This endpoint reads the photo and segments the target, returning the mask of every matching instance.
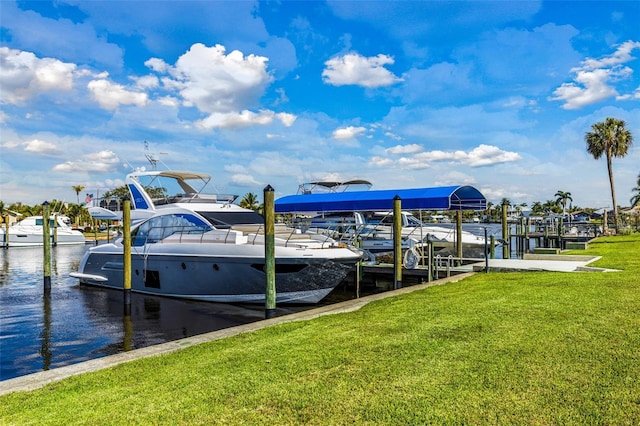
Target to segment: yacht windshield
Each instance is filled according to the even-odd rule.
[[[184,234],[203,233],[212,230],[211,226],[197,217],[191,214],[170,214],[153,217],[143,223],[132,232],[132,246],[140,246],[149,243],[154,243],[162,240],[176,233]]]
[[[264,217],[253,211],[237,211],[233,212],[227,211],[223,212],[219,211],[213,212],[197,212],[206,218],[213,226],[219,229],[229,228],[233,225],[258,224],[264,224]]]

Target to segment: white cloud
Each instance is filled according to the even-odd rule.
[[[426,169],[430,167],[430,163],[422,161],[417,158],[411,158],[403,157],[397,160],[397,164],[402,168],[413,170],[417,170]]]
[[[622,95],[617,97],[616,99],[619,100],[631,100],[640,99],[640,87],[638,87],[633,93],[629,94]]]
[[[257,181],[254,177],[249,174],[235,174],[231,176],[231,182],[236,185],[244,187],[253,187],[261,185],[261,183]]]
[[[141,89],[150,89],[155,88],[159,86],[159,80],[156,76],[152,75],[147,75],[140,77],[131,77],[135,82],[137,87]]]
[[[486,166],[501,163],[518,161],[522,158],[518,153],[505,151],[502,150],[497,147],[489,145],[481,144],[467,154],[460,155],[459,159],[462,163],[472,167]],[[459,153],[460,151],[455,152]]]
[[[631,77],[632,69],[621,65],[632,60],[631,52],[635,49],[640,49],[640,42],[627,41],[619,46],[617,50],[612,54],[599,59],[588,58],[582,62],[581,66],[571,69],[576,75],[573,83],[564,83],[554,91],[551,100],[564,101],[563,109],[576,109],[613,97],[619,100],[632,99],[634,95],[626,94],[620,95],[612,85],[617,81]]]
[[[180,57],[173,68],[168,69],[174,81],[167,81],[165,85],[172,84],[179,90],[186,103],[194,105],[201,111],[209,113],[220,113],[224,114],[248,108],[257,102],[272,79],[271,75],[266,70],[268,58],[262,56],[250,55],[244,56],[242,52],[235,50],[227,55],[225,47],[219,44],[209,48],[199,42],[191,46],[190,50]],[[157,72],[164,68],[159,60],[147,61],[148,66],[152,66]]]
[[[0,103],[22,104],[27,100],[37,97],[40,93],[53,90],[68,91],[73,88],[73,73],[76,69],[76,64],[65,63],[53,58],[37,58],[34,53],[0,47],[0,79],[2,83],[2,91],[0,97]]]
[[[92,93],[93,98],[97,101],[102,108],[110,110],[115,110],[121,105],[135,105],[141,107],[145,106],[148,101],[147,93],[135,92],[128,90],[122,85],[105,80],[93,80],[88,83],[87,87]]]
[[[397,145],[393,147],[386,149],[385,151],[390,154],[410,154],[417,153],[423,151],[423,146],[416,144],[410,144],[408,145]]]
[[[34,139],[35,140],[28,141],[23,143],[25,151],[35,153],[53,155],[58,154],[61,152],[56,146],[56,145],[50,142]]]
[[[158,98],[158,103],[159,103],[164,106],[167,106],[177,108],[179,105],[179,101],[177,98],[170,96],[166,96],[164,97]]]
[[[640,42],[636,42],[629,40],[629,41],[622,43],[612,55],[599,59],[588,58],[582,63],[582,67],[577,68],[574,70],[589,69],[594,70],[599,68],[612,67],[628,62],[631,60],[636,59],[630,53],[635,49],[640,48]]]
[[[611,70],[598,69],[593,71],[578,71],[575,81],[579,84],[573,83],[564,83],[553,92],[554,96],[551,100],[560,100],[565,101],[563,109],[578,109],[584,106],[618,95],[617,91],[606,83],[610,78]]]
[[[121,161],[115,153],[109,150],[98,151],[84,156],[78,160],[71,160],[64,163],[55,165],[52,170],[55,172],[86,172],[103,173],[115,171],[119,165]]]
[[[170,68],[170,67],[164,60],[157,58],[152,58],[144,62],[144,65],[151,69],[151,70],[155,71],[159,73],[166,73]]]
[[[369,164],[376,166],[389,166],[393,164],[393,162],[391,159],[377,156],[370,158]]]
[[[349,126],[345,128],[339,128],[334,131],[332,135],[333,139],[339,139],[339,140],[356,138],[365,132],[367,130],[363,127],[359,127]]]
[[[408,154],[415,153],[414,157],[403,157],[394,162],[392,159],[387,159],[380,157],[375,157],[371,159],[370,164],[378,166],[385,166],[396,164],[402,168],[413,169],[422,169],[429,168],[432,162],[449,161],[455,164],[462,164],[471,167],[481,167],[501,163],[518,161],[522,158],[518,153],[500,150],[498,147],[482,144],[467,152],[461,150],[453,151],[446,151],[436,150],[425,152],[418,151],[416,147],[421,147],[418,145],[407,145],[408,148],[399,146],[388,149],[384,151],[391,154]]]
[[[245,110],[238,113],[234,112],[224,113],[213,113],[206,118],[196,123],[200,127],[207,130],[217,128],[239,128],[257,125],[267,125],[272,123],[276,119],[280,120],[285,126],[290,127],[296,119],[295,115],[284,113],[275,113],[269,110],[262,110],[257,113]]]
[[[500,163],[517,161],[521,159],[520,155],[514,152],[503,151],[497,147],[489,145],[482,144],[468,152],[460,150],[451,152],[437,151],[426,152],[417,154],[416,157],[422,161],[432,162],[435,161],[446,161],[448,160],[466,165],[472,167],[486,166]]]
[[[394,60],[391,56],[380,54],[374,57],[365,57],[355,53],[351,53],[340,57],[333,58],[325,62],[325,68],[322,73],[323,81],[328,84],[336,86],[347,85],[357,85],[370,88],[374,88],[384,86],[389,86],[404,80],[395,75],[383,66],[393,64]]]

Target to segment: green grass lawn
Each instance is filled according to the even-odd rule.
[[[275,326],[251,333],[188,348],[176,353],[136,361],[93,373],[76,376],[35,391],[0,396],[0,422],[7,424],[460,424],[640,424],[640,234],[628,236],[602,238],[577,254],[596,254],[604,257],[593,266],[623,270],[609,273],[564,273],[546,272],[477,274],[464,280],[374,302],[357,311]]]

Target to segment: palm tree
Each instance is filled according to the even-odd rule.
[[[77,204],[81,204],[79,202],[79,193],[83,191],[85,188],[84,186],[80,185],[74,185],[76,186],[72,186],[72,190],[76,192],[77,198]]]
[[[539,201],[537,201],[532,204],[532,214],[537,215],[535,214],[540,214],[544,212],[544,209],[541,202]]]
[[[491,222],[492,217],[492,213],[493,203],[489,201],[487,201],[485,213],[487,217],[487,221]]]
[[[631,190],[633,191],[631,192],[635,192],[635,193],[630,200],[631,207],[636,207],[634,206],[640,205],[640,172],[638,175],[637,182],[637,186]]]
[[[259,208],[257,196],[256,194],[250,192],[250,193],[245,194],[244,196],[239,203],[240,207],[247,208],[255,211]]]
[[[573,201],[572,197],[570,192],[566,192],[559,190],[555,193],[556,200],[556,204],[562,206],[562,211],[563,215],[565,214],[567,201]]]
[[[625,128],[626,123],[622,120],[609,117],[604,120],[606,121],[596,123],[591,126],[592,131],[585,134],[585,139],[587,146],[587,151],[597,160],[604,154],[606,158],[610,184],[613,208],[614,222],[614,229],[618,231],[618,209],[615,194],[614,180],[612,168],[612,157],[624,157],[627,153],[633,142],[633,138],[631,132]]]

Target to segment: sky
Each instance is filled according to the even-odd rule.
[[[160,161],[157,167],[210,173],[217,192],[244,195],[252,191],[261,200],[264,187],[271,184],[277,197],[296,193],[302,182],[367,179],[378,189],[473,185],[493,204],[507,197],[513,204],[553,201],[557,191],[570,192],[574,207],[612,207],[606,161],[587,154],[585,136],[593,124],[612,116],[625,121],[635,140],[626,157],[613,159],[617,204],[628,206],[640,169],[640,1],[492,1],[486,2],[446,1],[24,1],[0,0],[0,199],[7,205],[16,201],[31,205],[54,199],[75,202],[124,184],[124,177],[135,168],[153,169],[144,154],[154,154]],[[79,185],[86,187],[78,197],[72,187]]]

